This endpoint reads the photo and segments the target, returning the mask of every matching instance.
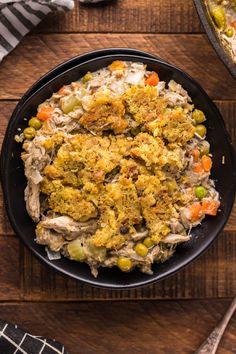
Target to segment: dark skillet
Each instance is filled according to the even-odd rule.
[[[180,70],[160,60],[132,55],[111,54],[107,56],[99,57],[74,66],[54,77],[43,85],[24,101],[20,105],[13,115],[8,126],[2,149],[1,164],[1,171],[4,196],[8,216],[14,230],[37,257],[53,268],[86,283],[96,286],[118,289],[123,289],[145,285],[163,279],[179,270],[200,255],[212,242],[223,228],[229,216],[234,199],[236,180],[235,155],[230,138],[227,132],[222,118],[215,105],[199,85],[191,78]],[[221,197],[221,212],[214,218],[206,218],[200,227],[195,228],[192,233],[193,237],[189,242],[179,246],[171,259],[162,264],[155,264],[153,268],[154,272],[152,276],[143,274],[135,270],[130,273],[124,274],[115,267],[111,269],[100,269],[97,279],[93,278],[87,265],[74,262],[64,259],[53,261],[47,259],[44,248],[34,242],[34,233],[35,225],[26,212],[23,194],[26,183],[22,163],[20,158],[21,146],[14,141],[14,135],[18,133],[18,128],[23,128],[27,125],[23,119],[35,114],[37,106],[63,85],[80,78],[88,71],[94,71],[109,64],[115,59],[137,61],[141,61],[147,65],[148,69],[157,71],[161,79],[167,81],[173,79],[182,84],[192,98],[195,105],[204,111],[208,119],[206,124],[208,131],[207,138],[211,144],[211,150],[213,154],[213,167],[212,176],[216,181],[216,187]],[[225,164],[222,166],[222,156],[225,156]]]
[[[236,65],[233,61],[230,55],[224,47],[221,42],[214,27],[213,21],[205,4],[204,0],[194,0],[194,3],[198,13],[199,17],[208,37],[209,40],[213,46],[217,54],[227,68],[234,78],[236,78]]]

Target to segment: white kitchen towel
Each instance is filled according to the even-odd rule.
[[[74,0],[0,0],[0,61],[10,52],[14,49],[24,36],[31,30],[50,12],[54,10],[58,10],[60,11],[71,10],[74,6]]]

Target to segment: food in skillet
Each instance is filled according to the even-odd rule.
[[[235,64],[236,62],[236,0],[206,0],[206,2],[216,30],[222,44],[229,53]]]
[[[92,73],[88,73],[80,80],[64,86],[38,107],[37,115],[29,120],[28,126],[21,135],[15,138],[19,141],[24,140],[22,158],[24,164],[27,181],[25,196],[27,211],[36,224],[36,242],[46,246],[50,259],[62,255],[76,261],[85,262],[91,267],[92,274],[96,277],[99,267],[110,267],[117,266],[126,273],[137,266],[143,273],[152,274],[151,266],[155,262],[164,262],[174,253],[177,243],[189,241],[191,229],[201,223],[205,215],[215,216],[220,205],[218,192],[214,189],[214,182],[209,178],[212,165],[210,146],[206,139],[205,114],[191,103],[191,99],[181,85],[172,80],[168,83],[160,81],[157,73],[147,71],[143,63],[115,61],[107,67]]]

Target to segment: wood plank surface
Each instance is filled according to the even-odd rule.
[[[19,299],[19,291],[23,299],[38,301],[45,300],[52,301],[56,299],[59,301],[64,300],[72,300],[81,299],[85,300],[98,299],[154,299],[158,298],[165,299],[187,298],[222,297],[233,296],[236,291],[236,233],[231,230],[235,228],[235,218],[233,227],[229,222],[225,229],[231,231],[222,233],[210,249],[196,261],[172,277],[157,284],[147,287],[139,289],[127,291],[111,291],[95,289],[91,287],[83,285],[72,279],[58,274],[39,262],[21,243],[19,248],[17,238],[13,237],[13,232],[10,227],[4,230],[4,234],[0,235],[0,244],[5,256],[0,259],[0,269],[5,270],[1,272],[0,301],[8,298],[14,300]],[[23,288],[18,289],[20,283]],[[235,207],[232,215],[235,215]]]
[[[236,295],[236,203],[224,231],[207,251],[197,260],[173,276],[159,283],[142,288],[120,291],[115,291],[93,288],[55,272],[39,262],[14,234],[11,228],[4,209],[2,191],[0,191],[0,318],[16,323],[33,334],[53,338],[62,342],[70,354],[124,354],[189,354],[194,352],[210,333],[226,310],[232,297]],[[0,65],[0,110],[1,114],[0,141],[1,145],[8,121],[17,101],[28,88],[41,76],[56,65],[72,57],[95,49],[109,47],[131,47],[147,51],[157,55],[184,70],[198,81],[216,103],[221,111],[234,144],[236,147],[236,87],[235,82],[217,56],[203,31],[192,0],[140,0],[135,2],[128,0],[114,0],[106,3],[90,6],[82,5],[76,0],[74,10],[66,13],[53,13],[43,20]],[[234,315],[220,345],[219,354],[236,354],[236,315]],[[139,301],[141,300],[163,300],[161,301]]]
[[[219,59],[208,41],[205,35],[179,34],[175,35],[159,34],[161,35],[147,34],[83,34],[53,34],[49,35],[31,35],[26,37],[22,42],[3,62],[0,67],[0,99],[17,99],[41,76],[56,65],[68,59],[81,53],[90,51],[94,49],[109,47],[131,47],[144,50],[159,56],[184,70],[198,81],[213,99],[224,100],[236,100],[236,88],[235,81]]]
[[[197,32],[202,31],[202,29],[192,0],[165,0],[151,1],[153,0],[139,0],[134,2],[129,0],[114,0],[103,4],[99,4],[87,6],[75,1],[75,6],[74,10],[66,13],[52,13],[37,27],[36,31],[49,33],[50,32],[140,32],[151,32],[158,33],[163,32],[167,33],[188,32]]]
[[[76,281],[50,270],[46,266],[39,263],[25,247],[23,253],[24,266],[21,269],[23,298],[28,301],[60,301],[65,300],[69,301],[98,299],[102,300],[119,299],[125,300],[132,299],[180,299],[222,297],[232,297],[236,292],[236,233],[222,233],[217,240],[199,259],[171,277],[159,283],[142,288],[127,290],[123,291],[98,289],[89,286],[83,285]]]
[[[1,252],[0,261],[0,301],[20,300],[21,280],[21,261],[19,244],[19,240],[15,238],[1,237],[0,240],[0,248]]]
[[[229,305],[229,300],[220,300],[183,301],[129,302],[125,303],[117,302],[111,302],[101,303],[97,302],[89,303],[15,303],[11,304],[7,303],[0,304],[0,317],[16,324],[32,334],[48,337],[62,342],[70,354],[108,354],[112,353],[121,354],[127,353],[132,354],[192,354],[205,339],[221,318]],[[232,354],[236,352],[236,315],[231,321],[222,339],[217,354]]]
[[[26,301],[61,301],[122,300],[147,299],[151,300],[158,299],[192,299],[217,298],[233,297],[236,292],[236,233],[229,233],[223,232],[209,249],[197,260],[171,277],[165,280],[155,284],[141,288],[122,291],[114,290],[100,289],[85,285],[75,280],[55,272],[39,262],[21,242],[19,248],[19,240],[13,237],[0,237],[0,243],[1,254],[0,261],[0,302],[8,300],[15,301],[20,299]]]

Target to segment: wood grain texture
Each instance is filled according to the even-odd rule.
[[[38,261],[21,242],[19,248],[19,240],[14,237],[0,237],[1,254],[0,263],[0,302],[8,300],[15,301],[20,299],[26,301],[73,301],[84,300],[88,301],[93,300],[122,300],[147,299],[151,300],[160,299],[195,299],[232,297],[236,292],[236,233],[229,233],[223,232],[214,243],[199,259],[171,277],[161,282],[142,288],[120,291],[116,291],[93,288],[70,278],[57,273]]]
[[[235,149],[236,147],[236,127],[235,123],[236,111],[236,101],[217,101],[215,102],[221,113],[225,123],[227,131],[228,131],[230,135],[233,142]]]
[[[70,354],[108,354],[112,353],[119,354],[127,353],[132,354],[192,354],[206,337],[223,315],[229,304],[229,300],[204,300],[200,301],[181,301],[171,302],[167,301],[151,302],[130,302],[124,303],[118,302],[94,303],[48,303],[0,304],[0,312],[3,319],[17,324],[30,333],[55,339],[62,342]],[[231,354],[236,352],[236,315],[231,320],[219,346],[218,354]]]
[[[13,236],[14,234],[14,233],[11,227],[6,213],[5,206],[3,200],[3,194],[1,186],[0,188],[0,238],[6,236]]]
[[[152,32],[157,33],[164,32],[169,33],[186,32],[198,32],[202,30],[197,14],[192,1],[190,0],[163,0],[154,1],[150,0],[140,0],[133,2],[129,0],[114,0],[103,4],[98,4],[90,6],[83,5],[76,1],[74,10],[66,13],[55,13],[51,14],[40,24],[36,30],[38,32],[96,32],[94,33],[103,32]]]
[[[123,291],[116,291],[99,289],[95,289],[89,286],[83,285],[76,281],[50,270],[44,265],[40,264],[32,255],[25,247],[22,252],[24,263],[21,270],[23,298],[28,301],[60,301],[65,300],[69,301],[98,299],[102,300],[129,299],[165,299],[227,297],[233,296],[236,292],[236,233],[225,233],[221,234],[216,242],[197,260],[178,273],[163,281],[147,287]]]
[[[17,48],[7,57],[4,60],[0,67],[0,99],[17,99],[43,74],[56,65],[78,54],[100,48],[111,47],[131,47],[148,51],[159,56],[184,70],[198,81],[213,99],[225,100],[236,100],[236,87],[235,82],[219,59],[206,38],[206,36],[201,34],[197,35],[186,34],[172,35],[163,34],[158,35],[150,34],[83,34],[52,34],[50,35],[33,35],[27,36]]]
[[[12,260],[12,253],[6,253],[2,260],[0,257],[0,269],[4,269],[1,275],[0,297],[0,301],[9,300],[19,300],[19,298],[26,301],[63,301],[90,300],[149,299],[162,299],[227,297],[235,295],[236,289],[236,250],[235,244],[236,240],[235,232],[236,230],[236,205],[233,211],[224,233],[205,255],[182,271],[170,278],[160,283],[145,288],[121,292],[122,291],[111,291],[95,289],[81,284],[71,279],[55,273],[40,263],[20,243],[20,250],[18,246],[18,240],[14,237],[3,237],[3,235],[13,236],[13,232],[6,217],[2,203],[2,196],[0,196],[0,240],[4,240],[2,244],[2,250],[7,246],[9,252],[14,250],[14,263]],[[215,101],[221,111],[225,119],[227,127],[235,144],[236,140],[234,119],[236,111],[236,101],[226,100],[228,101]],[[0,101],[1,120],[0,135],[0,142],[2,142],[7,123],[16,104],[16,101]],[[1,85],[4,81],[0,81]]]
[[[0,248],[1,252],[0,263],[0,301],[19,300],[20,298],[20,288],[21,284],[20,283],[21,280],[20,275],[20,268],[21,266],[20,257],[19,240],[15,238],[1,237],[0,240]]]
[[[224,231],[213,245],[196,261],[175,275],[157,284],[142,288],[125,291],[114,291],[92,288],[55,272],[39,262],[14,235],[6,216],[3,205],[3,198],[0,190],[0,318],[14,322],[33,334],[55,338],[65,345],[70,354],[124,354],[189,354],[195,351],[215,326],[229,305],[229,298],[236,294],[236,204]],[[140,0],[135,2],[128,0],[116,0],[103,5],[85,6],[76,1],[75,9],[71,12],[50,14],[0,65],[0,110],[1,114],[0,139],[1,144],[6,126],[18,98],[41,76],[56,65],[78,54],[99,48],[112,47],[133,47],[151,52],[178,66],[195,78],[216,102],[224,117],[229,131],[236,147],[236,130],[235,126],[236,106],[236,84],[218,58],[204,34],[194,7],[192,0]],[[229,354],[236,353],[236,317],[234,315],[220,345],[219,354]],[[142,299],[163,301],[137,301]],[[121,302],[117,300],[137,300]]]

